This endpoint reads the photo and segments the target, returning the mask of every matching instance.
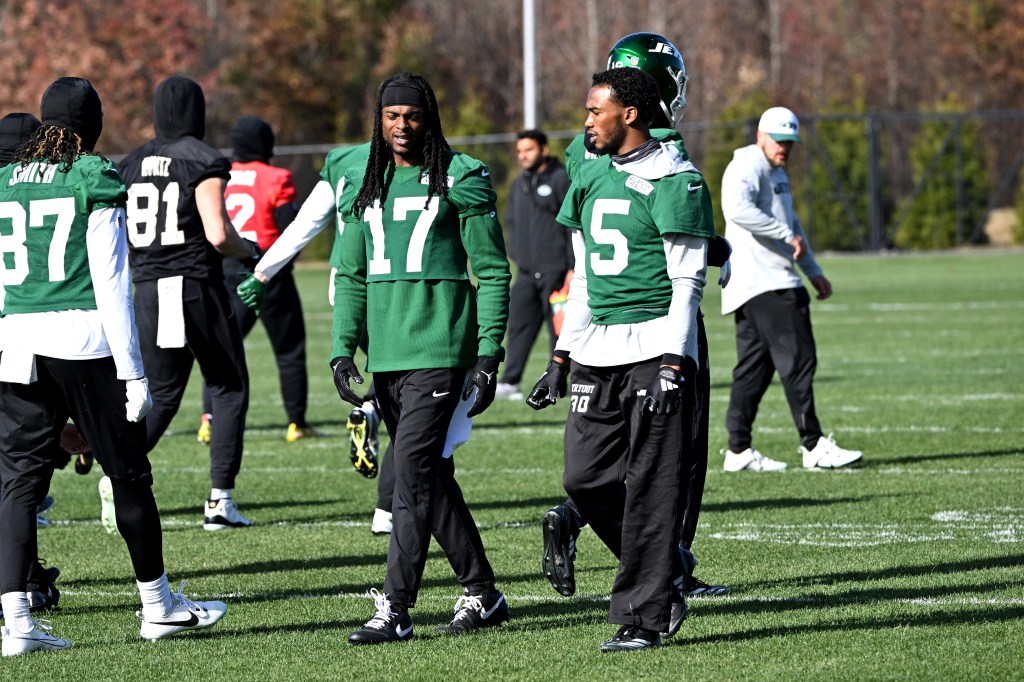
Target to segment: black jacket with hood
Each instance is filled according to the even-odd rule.
[[[195,187],[208,178],[230,179],[230,162],[219,151],[202,141],[205,133],[205,101],[201,86],[188,78],[173,76],[159,84],[154,97],[154,121],[156,137],[123,159],[118,168],[129,190],[128,213],[128,230],[132,275],[135,282],[178,276],[194,279],[220,281],[222,277],[222,257],[207,241],[194,196]]]

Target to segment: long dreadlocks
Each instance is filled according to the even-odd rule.
[[[424,167],[428,177],[428,203],[433,195],[444,197],[448,196],[446,153],[450,148],[443,135],[436,99],[433,90],[426,79],[408,72],[404,72],[385,79],[378,89],[371,147],[362,185],[354,202],[355,213],[360,215],[378,199],[383,204],[386,199],[386,176],[391,173],[394,162],[393,152],[384,140],[382,130],[383,95],[386,88],[393,85],[416,89],[423,94],[426,105],[424,109],[426,130],[423,140]]]
[[[24,143],[15,151],[13,161],[19,162],[23,165],[31,161],[44,161],[51,164],[60,164],[58,170],[63,173],[68,172],[76,159],[85,154],[80,136],[66,127],[54,125],[44,125],[37,129],[30,139]]]

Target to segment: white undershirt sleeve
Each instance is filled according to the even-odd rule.
[[[265,253],[254,269],[271,279],[284,267],[318,234],[329,224],[335,224],[330,220],[336,216],[335,194],[328,182],[321,179],[304,202],[295,218],[278,239]]]
[[[134,312],[126,233],[125,211],[121,208],[102,208],[92,212],[89,217],[86,244],[95,299],[104,335],[116,365],[118,379],[129,380],[143,377],[144,373]]]
[[[676,233],[664,235],[663,241],[667,262],[667,271],[672,283],[672,297],[668,314],[667,335],[664,352],[697,359],[697,332],[696,315],[701,302],[706,279],[707,239]]]

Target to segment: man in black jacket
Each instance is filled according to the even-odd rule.
[[[497,396],[518,399],[522,398],[519,385],[529,355],[542,323],[547,325],[552,351],[557,339],[550,303],[550,295],[563,287],[571,276],[574,263],[569,231],[554,221],[570,185],[570,180],[562,164],[550,155],[546,133],[539,130],[526,130],[519,133],[516,146],[518,162],[524,170],[511,186],[504,220],[510,257],[517,267],[517,274],[511,289],[507,349],[504,374],[496,389]]]

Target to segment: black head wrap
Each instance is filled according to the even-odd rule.
[[[75,77],[62,77],[51,84],[43,94],[41,105],[42,126],[54,125],[66,128],[77,134],[81,140],[83,150],[90,151],[94,149],[102,130],[102,109],[99,95],[88,80]]]
[[[385,87],[381,97],[381,103],[382,107],[395,106],[416,106],[426,108],[427,104],[425,95],[421,90],[417,88],[399,84],[390,84]]]
[[[275,136],[269,123],[257,116],[246,116],[238,119],[233,125],[230,132],[234,160],[241,162],[256,161],[268,162],[273,155]]]
[[[40,121],[33,115],[29,113],[11,113],[0,120],[0,167],[8,165],[12,162],[14,153],[21,145],[28,141],[41,125]]]
[[[205,97],[200,85],[187,77],[179,76],[172,76],[161,82],[157,87],[154,97],[154,125],[157,138],[164,139],[175,139],[190,135],[202,141],[205,134]]]

